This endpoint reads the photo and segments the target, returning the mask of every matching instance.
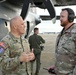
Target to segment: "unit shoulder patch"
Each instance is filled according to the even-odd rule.
[[[4,42],[0,42],[0,57],[4,52],[5,46]]]

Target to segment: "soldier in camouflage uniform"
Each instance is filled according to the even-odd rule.
[[[73,10],[69,8],[65,8],[63,9],[62,10],[62,11],[60,15],[60,18],[61,26],[64,27],[59,35],[58,34],[57,40],[55,54],[55,59],[56,57],[55,64],[55,71],[56,75],[76,75],[76,24],[74,23],[73,22],[75,15]]]
[[[24,24],[23,19],[19,16],[14,17],[12,20],[11,18],[10,25],[10,30],[12,30],[8,33],[10,34],[8,34],[1,40],[0,45],[0,68],[2,72],[2,75],[31,75],[31,67],[30,64],[31,66],[30,61],[33,60],[35,57],[33,52],[34,51],[30,52],[29,44],[27,40],[22,37],[22,34],[26,33],[25,32],[25,28],[26,28]]]

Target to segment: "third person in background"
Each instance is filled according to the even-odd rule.
[[[39,30],[38,28],[34,28],[34,34],[29,37],[29,42],[31,50],[33,47],[35,56],[36,64],[36,70],[35,75],[39,75],[39,73],[41,62],[40,63],[41,51],[40,44],[45,43],[45,41],[39,34],[38,36]],[[32,75],[33,73],[33,65],[34,61],[30,61],[32,62],[32,66],[31,64],[32,68],[31,67],[32,70]]]

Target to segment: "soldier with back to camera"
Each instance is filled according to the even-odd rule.
[[[60,19],[61,25],[63,28],[59,35],[58,35],[56,43],[55,56],[55,65],[54,69],[55,71],[55,75],[76,75],[76,24],[74,23],[73,23],[75,15],[74,11],[72,9],[68,8],[64,8],[64,10],[63,8],[60,14]],[[50,70],[54,67],[52,67],[48,70]]]
[[[32,50],[33,47],[35,56],[36,64],[36,68],[35,75],[39,75],[39,74],[41,63],[40,58],[41,60],[41,51],[40,44],[45,43],[45,41],[39,34],[38,36],[39,30],[39,28],[34,28],[34,34],[29,37],[29,43]],[[33,75],[33,65],[34,61],[32,61],[31,64],[32,75]]]

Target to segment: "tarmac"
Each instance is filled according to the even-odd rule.
[[[45,47],[43,51],[42,50],[41,59],[41,66],[39,75],[53,75],[55,74],[51,74],[47,71],[49,70],[44,70],[49,68],[51,68],[49,67],[54,65],[54,57],[55,49],[55,45],[57,34],[42,34],[44,35],[40,35],[45,39],[46,43],[44,45]],[[34,70],[35,72],[35,67],[36,63],[34,63]],[[46,69],[44,69],[44,68],[45,68]]]
[[[53,54],[51,54],[46,51],[46,53],[44,52],[42,52],[41,61],[41,66],[40,70],[39,75],[53,75],[55,74],[51,74],[48,72],[49,71],[45,69],[49,69],[51,65],[52,67],[54,64],[54,58]],[[34,66],[34,71],[35,73],[35,69],[36,67],[35,68],[36,63],[35,61]]]

